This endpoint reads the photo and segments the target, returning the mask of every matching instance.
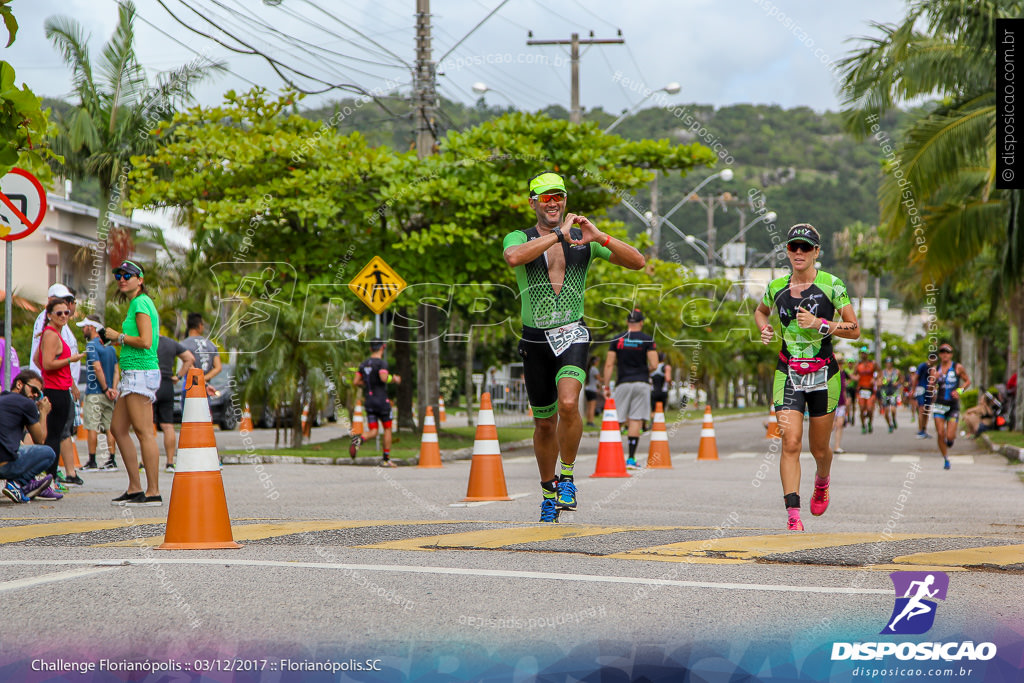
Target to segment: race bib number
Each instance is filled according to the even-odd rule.
[[[940,404],[934,404],[932,407],[932,411],[933,415],[937,417],[941,417],[945,416],[948,412],[952,406]]]
[[[795,391],[804,392],[812,392],[827,389],[828,376],[827,378],[828,368],[824,367],[816,371],[806,374],[798,374],[790,369],[789,374],[790,379]]]
[[[586,342],[590,342],[589,332],[579,321],[571,324],[556,328],[546,330],[545,333],[549,346],[556,357],[561,355],[573,344]]]
[[[859,392],[859,397],[862,399],[869,399],[873,396],[873,392],[869,389],[861,389]]]

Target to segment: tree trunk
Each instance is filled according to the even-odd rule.
[[[396,365],[396,371],[403,380],[397,387],[398,430],[407,429],[415,432],[416,426],[412,409],[414,388],[410,338],[408,325],[409,321],[404,308],[400,308],[395,311],[394,321],[391,328],[391,335],[394,341],[394,354]]]
[[[302,408],[301,391],[298,387],[292,402],[291,412],[292,418],[292,448],[300,448],[302,445],[302,436],[303,438],[301,419]],[[302,386],[300,382],[299,386]]]
[[[877,369],[882,367],[882,360],[881,356],[882,350],[881,331],[880,298],[880,277],[876,277],[875,280],[875,331],[874,335],[875,355],[875,361]]]
[[[1010,299],[1009,313],[1011,334],[1015,327],[1016,338],[1011,340],[1011,358],[1015,361],[1008,365],[1008,373],[1017,373],[1017,383],[1014,422],[1011,429],[1020,432],[1024,432],[1024,381],[1021,380],[1024,376],[1024,282],[1017,286]]]
[[[112,188],[101,185],[101,200],[97,225],[97,241],[92,250],[92,263],[90,269],[88,297],[92,305],[92,318],[115,327],[120,325],[121,321],[109,321],[105,320],[106,294],[111,270],[111,266],[108,262],[108,238],[110,230],[110,206],[113,194]]]
[[[419,318],[423,325],[421,329],[418,357],[418,374],[419,380],[417,390],[418,403],[417,408],[417,415],[419,424],[423,424],[426,406],[432,406],[435,416],[439,414],[438,409],[439,387],[439,362],[440,348],[438,336],[438,308],[421,303],[419,307]]]
[[[465,397],[465,405],[467,417],[467,423],[470,427],[474,425],[473,411],[474,407],[475,389],[472,377],[474,361],[474,342],[472,332],[472,325],[469,325],[464,369],[465,373],[464,391]]]

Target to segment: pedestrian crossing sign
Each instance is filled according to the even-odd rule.
[[[374,256],[353,279],[348,286],[375,314],[379,314],[391,304],[407,286],[406,282],[379,256]]]

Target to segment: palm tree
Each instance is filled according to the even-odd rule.
[[[899,25],[874,25],[881,35],[865,39],[869,44],[841,62],[844,73],[841,88],[847,127],[861,136],[875,133],[884,142],[876,121],[894,108],[924,98],[941,98],[919,113],[888,156],[879,193],[883,234],[909,254],[910,273],[938,283],[978,274],[972,264],[991,246],[1001,255],[1001,269],[991,283],[992,296],[1017,295],[1024,284],[1024,242],[1020,219],[1021,192],[996,189],[996,158],[995,129],[996,19],[1020,17],[1024,12],[1023,0],[915,0]],[[1024,343],[1024,310],[1009,310],[1020,343]],[[1019,416],[1016,429],[1024,428],[1024,416]]]
[[[152,85],[135,54],[134,28],[135,6],[129,0],[119,3],[117,27],[102,49],[95,70],[83,26],[69,17],[51,16],[45,23],[45,33],[72,72],[74,93],[79,102],[67,117],[57,117],[57,134],[52,146],[65,160],[63,168],[54,169],[73,177],[93,177],[98,181],[102,197],[99,220],[99,241],[94,253],[90,286],[95,315],[102,319],[105,313],[108,272],[106,261],[108,237],[112,235],[111,213],[119,213],[131,157],[150,151],[155,147],[155,135],[150,135],[159,122],[169,118],[177,108],[192,100],[192,88],[201,80],[224,69],[224,64],[200,58],[176,69],[158,74]]]

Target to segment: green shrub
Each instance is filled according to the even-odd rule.
[[[960,397],[961,408],[961,412],[974,407],[978,404],[978,389],[970,389],[962,393]]]

